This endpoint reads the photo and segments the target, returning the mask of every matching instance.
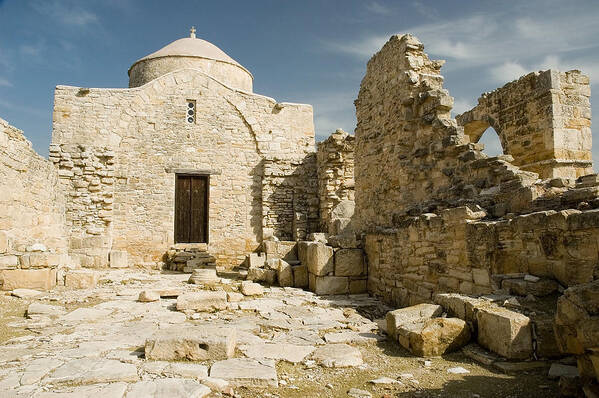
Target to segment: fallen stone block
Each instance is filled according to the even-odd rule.
[[[78,289],[88,289],[96,287],[99,279],[99,275],[97,272],[88,270],[73,270],[67,272],[65,278],[65,286],[69,288]]]
[[[397,331],[398,340],[401,345],[415,355],[424,357],[433,356],[439,356],[443,354],[455,351],[459,349],[469,342],[470,338],[470,329],[466,322],[457,318],[433,318],[422,322],[412,323],[405,323],[398,326]]]
[[[324,295],[328,295],[349,294],[349,277],[327,276],[315,276],[314,292],[317,294]]]
[[[475,328],[476,328],[476,308],[479,306],[486,305],[489,303],[480,299],[453,293],[435,294],[434,301],[435,303],[440,305],[452,316],[454,316],[467,322]]]
[[[278,282],[281,287],[294,287],[294,278],[292,266],[284,260],[279,260],[279,265],[277,273]]]
[[[15,289],[11,292],[12,296],[14,296],[20,298],[30,298],[38,296],[42,294],[44,294],[43,293],[37,290],[29,289]]]
[[[342,367],[352,367],[361,365],[363,362],[362,355],[359,349],[353,347],[345,344],[328,344],[316,349],[312,354],[312,358],[320,364],[325,367],[337,368]]]
[[[526,359],[532,356],[533,352],[532,340],[531,323],[529,318],[522,314],[499,307],[493,305],[477,309],[477,319],[478,343],[489,350],[509,359]]]
[[[203,384],[210,388],[212,391],[219,392],[226,395],[233,396],[234,394],[234,389],[228,381],[221,379],[209,377],[203,380],[202,381],[202,385]]]
[[[155,360],[165,360],[169,361],[178,360],[204,361],[207,360],[218,360],[232,357],[234,353],[236,344],[236,329],[232,328],[216,328],[196,326],[194,327],[175,327],[159,331],[151,337],[146,340],[145,347],[145,353],[146,359]]]
[[[24,288],[38,290],[50,290],[56,286],[56,269],[26,269],[6,270],[0,271],[1,276],[0,279],[3,279],[2,290],[12,290],[20,288]]]
[[[278,380],[275,365],[275,361],[270,359],[258,360],[247,358],[235,358],[217,362],[213,364],[210,370],[210,377],[225,380],[235,387],[278,387]]]
[[[565,365],[558,363],[553,363],[550,368],[548,372],[548,378],[555,379],[559,378],[563,376],[570,377],[579,377],[579,369],[575,366],[571,366]]]
[[[397,329],[400,325],[409,323],[422,322],[428,319],[440,316],[443,312],[443,308],[439,305],[431,304],[419,304],[414,306],[403,308],[388,312],[386,316],[387,326],[387,334],[393,338],[394,340],[397,339]]]
[[[294,285],[295,287],[304,289],[308,287],[309,283],[308,274],[308,269],[306,265],[301,265],[297,266],[292,267],[294,279]]]
[[[216,269],[212,268],[199,268],[193,270],[191,275],[187,283],[198,284],[211,284],[219,282],[220,278],[218,277]]]
[[[334,272],[335,276],[359,276],[364,275],[364,254],[362,249],[340,249],[335,254],[335,268]]]
[[[270,285],[274,285],[275,281],[276,281],[277,271],[272,269],[260,268],[248,268],[247,279],[256,282],[264,282]]]
[[[266,260],[266,255],[263,253],[250,253],[247,257],[246,264],[248,269],[249,268],[260,268],[264,267]]]
[[[232,292],[227,292],[227,298],[228,302],[233,303],[242,301],[244,296],[242,293]]]
[[[334,272],[334,265],[333,248],[324,244],[324,243],[315,242],[308,245],[307,256],[307,265],[310,273],[317,276],[324,276]]]
[[[158,292],[150,290],[145,290],[139,293],[138,300],[140,302],[154,302],[160,300],[160,295]]]
[[[225,291],[202,291],[200,292],[195,292],[185,293],[179,296],[178,295],[176,307],[178,311],[198,311],[196,312],[222,310],[227,308],[227,296]]]
[[[261,295],[265,292],[263,286],[257,283],[248,281],[243,281],[241,284],[241,293],[246,296],[256,296]]]

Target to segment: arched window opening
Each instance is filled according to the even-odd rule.
[[[504,154],[503,148],[498,135],[496,131],[492,127],[488,127],[484,132],[478,142],[484,144],[484,148],[483,153],[491,157],[498,156]]]

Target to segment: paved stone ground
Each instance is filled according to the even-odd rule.
[[[263,296],[244,296],[238,293],[240,282],[225,278],[210,287],[186,283],[189,275],[120,270],[104,272],[99,287],[87,290],[60,289],[25,299],[0,295],[0,308],[3,312],[0,352],[0,397],[127,397],[218,397],[231,392],[240,397],[442,397],[557,397],[557,383],[546,379],[546,371],[521,372],[516,376],[499,374],[472,362],[460,353],[426,361],[412,356],[393,343],[387,342],[374,319],[382,318],[389,309],[368,295],[318,297],[312,293],[292,288],[266,288]],[[178,329],[194,325],[210,330],[235,329],[237,343],[234,358],[196,362],[183,362],[146,360],[143,353],[146,340],[159,331],[172,330],[175,335]],[[225,309],[214,312],[176,311],[177,295],[204,290],[223,290],[229,293]],[[164,296],[157,301],[141,303],[138,298],[141,291],[155,291]],[[467,373],[447,371],[461,366]]]

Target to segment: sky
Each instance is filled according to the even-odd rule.
[[[352,133],[355,128],[355,101],[368,59],[395,33],[413,33],[420,39],[431,58],[447,60],[442,70],[446,87],[455,99],[454,115],[474,107],[481,93],[492,90],[531,71],[555,68],[562,70],[579,69],[590,75],[594,93],[599,87],[599,1],[595,0],[472,0],[395,0],[313,0],[291,1],[270,0],[170,1],[146,0],[0,0],[0,117],[24,131],[38,153],[47,156],[51,136],[54,87],[61,84],[86,87],[128,87],[127,69],[137,60],[177,39],[188,36],[190,27],[195,25],[198,37],[212,42],[252,72],[254,79],[254,92],[272,97],[279,101],[313,104],[317,140],[323,140],[338,127]],[[500,143],[491,133],[482,137],[489,154],[501,153]],[[594,158],[599,160],[599,137],[594,133]],[[599,115],[599,101],[591,97],[593,115]]]

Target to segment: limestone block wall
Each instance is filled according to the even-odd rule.
[[[514,157],[513,163],[525,170],[536,172],[543,178],[564,177],[573,179],[593,172],[591,154],[591,118],[589,77],[574,69],[564,73],[554,70],[531,73],[480,97],[476,108],[456,117],[459,124],[464,126],[465,134],[469,136],[472,142],[477,142],[487,128],[491,126],[498,133],[504,152]]]
[[[14,288],[31,286],[35,288],[48,289],[56,284],[56,270],[68,263],[64,213],[65,201],[62,192],[57,188],[58,174],[51,162],[38,155],[20,130],[0,118],[0,282],[5,290]]]
[[[538,174],[520,170],[512,164],[509,156],[489,158],[481,152],[481,145],[470,143],[469,137],[450,115],[453,99],[442,86],[443,78],[439,73],[443,61],[431,61],[423,51],[423,45],[411,34],[392,37],[368,63],[367,72],[362,82],[356,105],[357,119],[355,161],[355,191],[356,207],[354,221],[357,231],[366,232],[393,226],[395,219],[462,205],[466,203],[479,204],[496,215],[526,211],[534,200],[545,193],[545,187],[537,183]]]
[[[263,228],[272,231],[272,235],[282,240],[305,240],[308,234],[317,230],[319,217],[318,208],[316,158],[315,154],[311,154],[300,160],[286,160],[278,158],[264,158],[264,173],[262,181],[262,210],[261,215]]]
[[[365,239],[365,250],[368,260],[368,290],[388,302],[398,306],[404,306],[431,301],[434,294],[452,292],[467,294],[489,294],[502,286],[493,285],[493,276],[505,274],[527,274],[554,279],[565,287],[594,281],[599,273],[599,248],[597,240],[599,233],[599,211],[595,209],[586,211],[572,210],[538,212],[507,219],[484,221],[485,213],[482,209],[462,207],[443,211],[439,214],[424,214],[420,216],[407,218],[396,228],[367,235]]]
[[[311,106],[276,102],[270,98],[233,89],[198,70],[184,69],[166,74],[139,88],[127,89],[84,89],[76,87],[57,86],[55,96],[52,149],[60,158],[56,159],[62,170],[69,170],[70,163],[84,152],[91,156],[91,166],[83,165],[82,176],[66,171],[60,182],[69,193],[70,249],[89,248],[92,241],[101,259],[92,261],[96,265],[106,263],[106,252],[110,250],[126,250],[129,254],[129,265],[160,262],[164,254],[174,243],[174,214],[175,178],[178,173],[192,173],[209,175],[210,194],[209,207],[209,252],[220,266],[241,264],[247,254],[255,250],[262,240],[264,158],[278,158],[282,164],[301,164],[306,157],[314,153],[314,130]],[[186,117],[188,101],[196,101],[196,120],[188,124]]]
[[[355,137],[341,130],[337,130],[325,141],[318,143],[317,151],[320,213],[320,225],[321,231],[334,235],[340,232],[335,230],[334,219],[339,217],[350,218],[354,213],[342,212],[338,206],[343,202],[341,206],[345,208],[350,207],[346,202],[354,202],[354,163]]]

